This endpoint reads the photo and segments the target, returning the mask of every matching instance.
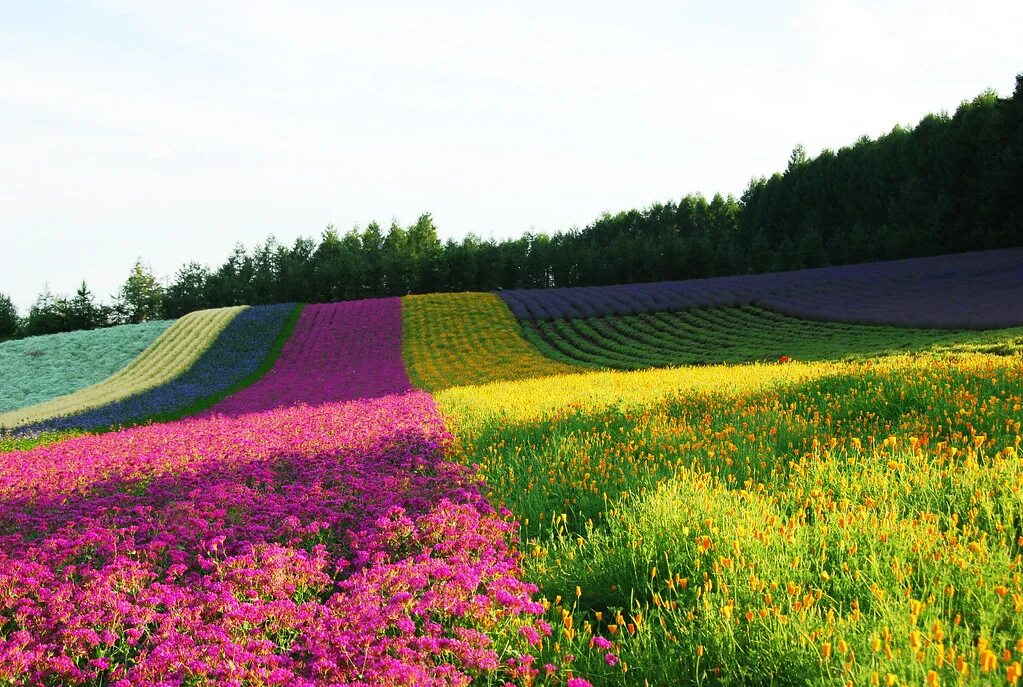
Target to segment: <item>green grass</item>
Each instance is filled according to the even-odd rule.
[[[86,432],[75,430],[68,431],[48,432],[25,437],[19,437],[6,434],[0,432],[0,454],[21,450],[29,450],[38,446],[49,445],[70,438],[86,434]]]
[[[0,413],[22,408],[79,390],[101,381],[125,366],[145,349],[171,325],[172,321],[155,321],[138,324],[25,338],[0,343]]]
[[[828,360],[858,358],[903,352],[935,351],[984,352],[1006,355],[1023,353],[1023,328],[989,331],[961,331],[860,325],[804,320],[749,306],[707,308],[669,313],[522,322],[525,335],[539,350],[552,359],[571,364],[626,370],[681,365],[749,362],[787,357],[800,360]]]
[[[846,363],[838,374],[737,395],[697,392],[646,405],[557,412],[550,417],[513,424],[500,414],[459,434],[455,447],[462,460],[479,465],[493,503],[509,507],[522,524],[524,572],[550,604],[548,620],[555,629],[541,660],[573,653],[577,672],[599,685],[863,685],[893,677],[900,684],[1006,684],[1006,670],[1021,660],[1023,631],[1023,451],[1021,440],[1023,361],[1011,356],[925,356]],[[589,640],[596,635],[614,640],[612,651],[623,662],[611,667]]]

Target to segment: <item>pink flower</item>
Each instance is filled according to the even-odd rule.
[[[468,468],[445,461],[443,446],[450,440],[431,396],[419,391],[362,401],[283,408],[236,417],[216,416],[81,437],[30,451],[4,454],[0,483],[0,591],[19,604],[0,605],[0,625],[18,619],[5,645],[0,682],[72,684],[112,681],[144,687],[159,686],[168,674],[204,684],[286,684],[301,687],[358,682],[434,686],[465,683],[482,673],[513,681],[538,672],[525,657],[512,668],[498,662],[509,638],[519,656],[549,630],[534,599],[536,587],[522,580],[513,543],[516,526],[493,511]],[[499,646],[477,627],[497,616],[514,628]]]

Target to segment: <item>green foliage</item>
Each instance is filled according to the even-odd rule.
[[[14,436],[0,432],[0,454],[21,450],[28,450],[41,446],[53,444],[68,438],[84,435],[86,433],[78,430],[47,432],[32,436]]]
[[[195,310],[207,309],[209,301],[208,286],[211,277],[209,269],[203,265],[193,261],[181,267],[178,271],[172,284],[165,290],[162,307],[165,317],[176,318]]]
[[[0,341],[8,338],[12,338],[17,335],[20,325],[20,319],[18,315],[17,310],[10,298],[0,292]]]
[[[958,331],[847,324],[804,320],[750,306],[705,308],[671,313],[656,313],[617,317],[521,322],[525,335],[545,355],[559,361],[593,367],[629,370],[676,365],[738,363],[777,359],[782,356],[805,361],[868,357],[890,353],[946,350],[1017,354],[1023,351],[1023,328],[986,331]]]
[[[36,336],[81,330],[88,330],[108,326],[113,323],[114,315],[111,308],[96,303],[94,297],[84,280],[73,297],[56,296],[46,287],[32,306],[18,333],[22,336]]]
[[[117,295],[115,309],[120,320],[127,323],[139,323],[156,319],[161,316],[163,296],[163,289],[154,276],[150,267],[142,262],[141,257],[135,263],[128,277]]]

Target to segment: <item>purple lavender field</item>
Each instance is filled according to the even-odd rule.
[[[751,305],[795,317],[848,323],[955,329],[995,329],[1023,325],[1023,248],[1017,248],[775,273],[649,283],[576,288],[507,290],[499,293],[519,320],[540,320],[595,317],[718,306]]]

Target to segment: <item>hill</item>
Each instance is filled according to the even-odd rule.
[[[313,305],[252,306],[197,311],[177,320],[104,381],[6,413],[16,436],[0,440],[0,684],[209,684],[592,685],[704,684],[986,684],[1020,679],[1023,591],[1020,574],[1023,461],[1021,329],[984,326],[1019,322],[1021,250],[753,277],[564,290],[420,295]],[[75,350],[76,333],[47,341],[52,351]],[[125,336],[120,359],[139,347],[138,337]],[[958,327],[945,330],[908,326],[925,320]],[[833,311],[857,322],[805,318]]]

